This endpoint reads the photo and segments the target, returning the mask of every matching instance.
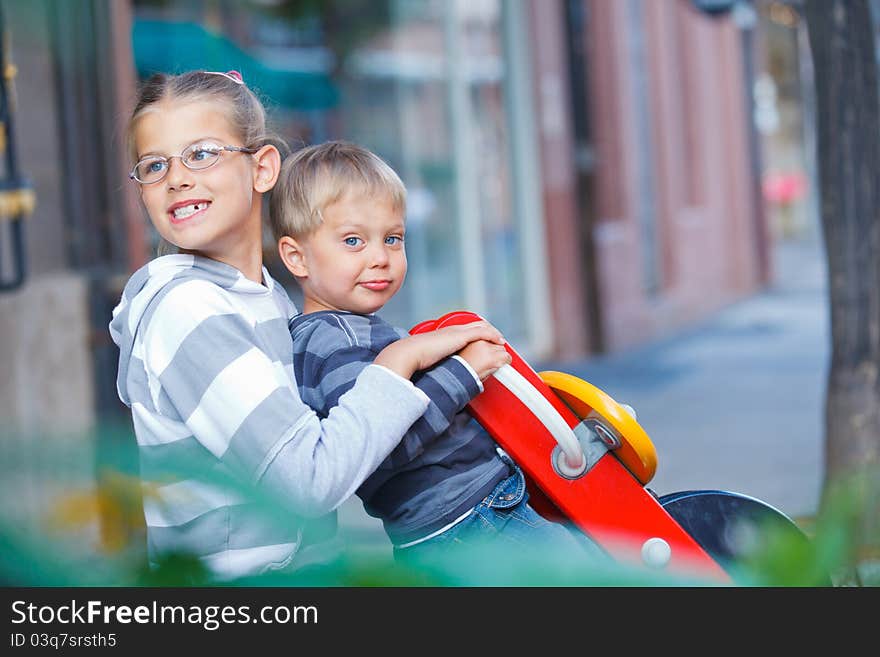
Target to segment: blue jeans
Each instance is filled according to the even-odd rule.
[[[394,548],[395,559],[403,562],[412,560],[443,559],[457,552],[473,548],[491,551],[493,560],[509,555],[513,558],[533,561],[607,559],[607,555],[580,531],[546,519],[535,511],[528,503],[528,494],[524,477],[520,468],[505,458],[514,472],[503,480],[461,521],[441,534],[406,548]]]

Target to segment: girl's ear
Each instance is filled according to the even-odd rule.
[[[278,244],[279,255],[286,268],[290,271],[292,275],[298,279],[308,277],[308,269],[304,253],[300,244],[290,236],[284,236],[279,239]]]
[[[276,182],[280,171],[281,163],[281,157],[277,148],[274,145],[268,144],[259,149],[253,156],[256,164],[254,175],[254,190],[261,193],[266,192],[272,189]]]

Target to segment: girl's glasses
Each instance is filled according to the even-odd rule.
[[[148,156],[140,160],[134,167],[129,175],[130,179],[142,184],[151,184],[159,182],[165,178],[170,168],[170,159],[179,158],[184,166],[191,170],[201,170],[209,168],[218,162],[223,152],[242,152],[250,154],[256,153],[257,149],[226,145],[220,145],[210,142],[198,142],[186,147],[180,155],[167,157],[159,156]]]

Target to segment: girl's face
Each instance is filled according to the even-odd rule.
[[[142,200],[153,224],[163,238],[183,250],[194,252],[237,266],[243,256],[246,260],[261,252],[261,196],[255,189],[257,169],[253,155],[237,152],[223,152],[218,162],[208,169],[189,170],[178,157],[171,159],[166,177],[157,183],[139,185]],[[186,148],[196,142],[208,141],[221,146],[245,146],[215,102],[165,100],[153,106],[136,122],[134,137],[138,160],[150,155],[158,155],[167,158],[180,155]]]

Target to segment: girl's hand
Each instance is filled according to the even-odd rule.
[[[482,382],[493,374],[501,367],[510,363],[512,359],[504,346],[484,340],[479,340],[469,344],[459,352],[459,356],[466,360],[479,377]]]
[[[495,345],[503,345],[505,341],[500,332],[485,320],[471,323],[446,327],[437,330],[410,336],[394,342],[381,351],[373,363],[386,367],[406,378],[411,378],[415,372],[429,367],[438,361],[459,351],[471,343],[477,341],[486,341]]]

